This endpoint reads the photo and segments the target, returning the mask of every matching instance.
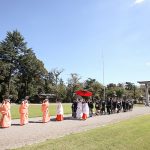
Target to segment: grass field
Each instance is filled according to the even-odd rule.
[[[42,116],[41,107],[41,105],[39,104],[30,104],[29,107],[29,117],[32,118],[34,117],[38,117]],[[12,119],[15,119],[20,118],[19,113],[19,106],[21,105],[12,105],[11,108],[11,113]],[[71,114],[71,103],[63,103],[64,113],[65,114]],[[53,104],[50,104],[49,108],[50,114],[51,116],[55,116],[56,114],[56,104],[52,103]]]
[[[134,107],[145,107],[145,105],[143,104],[134,104]]]
[[[150,137],[150,115],[147,115],[140,117],[133,119],[132,119],[111,125],[107,125],[107,126],[94,129],[84,132],[76,134],[72,134],[64,137],[52,140],[48,140],[45,142],[40,143],[18,149],[19,150],[149,150],[150,148],[150,141],[149,143]]]

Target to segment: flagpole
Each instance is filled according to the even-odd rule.
[[[104,62],[104,58],[103,49],[102,51],[102,62],[103,74],[103,83],[104,89],[103,89],[104,91],[103,96],[104,101],[105,99],[105,73]]]

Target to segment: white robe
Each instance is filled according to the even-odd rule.
[[[88,118],[89,116],[89,108],[88,103],[83,103],[83,113],[87,115]]]
[[[77,107],[76,115],[77,119],[81,119],[83,114],[82,109],[82,102],[78,102]]]
[[[57,105],[57,115],[63,115],[64,111],[63,113],[63,107],[61,103],[59,102]]]

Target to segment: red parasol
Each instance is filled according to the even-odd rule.
[[[82,96],[89,97],[87,96],[92,96],[92,92],[84,90],[79,90],[75,92],[77,95]]]

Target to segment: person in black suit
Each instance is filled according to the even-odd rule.
[[[75,118],[76,118],[77,105],[77,100],[74,100],[72,104],[72,117]]]
[[[106,103],[107,113],[110,114],[111,114],[112,102],[112,98],[107,98]]]
[[[88,103],[89,109],[89,116],[92,117],[93,115],[93,109],[94,107],[92,99],[89,99]]]

